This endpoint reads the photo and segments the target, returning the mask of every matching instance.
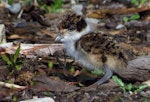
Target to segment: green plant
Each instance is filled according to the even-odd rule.
[[[71,68],[69,70],[73,75],[75,73],[75,69],[72,65]]]
[[[14,0],[0,0],[0,3],[5,2],[11,5],[12,4],[14,3]]]
[[[45,4],[43,4],[39,7],[44,10],[48,13],[51,11],[50,7]]]
[[[141,102],[148,102],[148,101],[147,97],[143,97]]]
[[[66,58],[65,57],[65,62],[64,63],[57,57],[56,56],[57,61],[61,67],[62,66],[64,69],[69,70],[71,70],[69,71],[74,70],[70,68],[73,68],[73,65],[75,61],[66,62]]]
[[[53,62],[50,61],[48,64],[49,69],[52,70],[53,66],[54,66]]]
[[[136,14],[132,15],[130,18],[129,16],[129,20],[136,20],[140,19],[140,15],[139,14]]]
[[[13,4],[14,2],[14,0],[8,0],[8,4]]]
[[[104,71],[100,69],[96,70],[92,70],[91,73],[96,75],[100,75],[104,74]]]
[[[4,54],[1,56],[4,61],[8,64],[8,67],[9,71],[13,72],[14,70],[17,71],[21,70],[23,62],[24,61],[18,60],[18,59],[20,52],[20,44],[19,46],[14,54]]]
[[[127,16],[123,17],[124,24],[125,23],[132,20],[136,20],[140,19],[140,15],[139,14],[135,14],[130,17],[125,17]]]
[[[17,96],[13,96],[12,99],[13,102],[17,102]]]
[[[63,0],[54,0],[53,4],[50,6],[49,6],[45,4],[41,2],[43,1],[38,0],[38,2],[40,6],[40,8],[46,11],[47,13],[52,12],[57,12],[61,11],[61,9],[63,5]]]
[[[123,91],[124,93],[128,91],[131,91],[137,93],[135,92],[140,92],[141,91],[147,87],[149,87],[145,84],[143,84],[136,86],[130,83],[128,84],[126,84],[120,79],[116,76],[113,76],[112,78],[120,87]]]
[[[147,0],[131,0],[131,3],[136,6],[138,6],[145,3]]]
[[[62,61],[60,60],[58,55],[56,53],[56,59],[59,65],[65,70],[67,70],[71,72],[72,74],[75,73],[75,67],[74,69],[73,65],[75,61],[74,60],[72,61],[66,61],[66,55],[64,53],[64,61]]]
[[[80,82],[78,82],[78,84],[80,87],[84,87],[85,85]]]
[[[56,12],[60,11],[63,5],[63,0],[54,0],[53,6],[52,4],[51,7],[51,12]]]

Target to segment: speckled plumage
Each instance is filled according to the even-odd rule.
[[[101,84],[110,78],[112,74],[111,70],[114,71],[122,69],[120,70],[122,70],[126,68],[127,62],[133,58],[132,56],[132,52],[128,51],[127,51],[116,43],[115,39],[111,35],[107,34],[95,33],[91,26],[82,16],[74,14],[69,12],[69,13],[64,15],[58,24],[58,27],[59,33],[56,39],[63,43],[66,50],[70,55],[81,63],[87,68],[91,70],[104,69],[106,73],[105,74],[103,78],[98,81],[98,84]],[[78,27],[77,27],[79,22],[84,24],[80,25],[80,31]],[[73,29],[70,29],[70,27],[73,27]]]
[[[83,30],[87,25],[84,18],[80,15],[76,15],[76,14],[70,11],[66,13],[62,16],[62,17],[60,21],[59,21],[57,26],[59,30],[64,29],[73,30],[77,30],[79,32]]]
[[[87,57],[88,55],[88,59],[92,64],[97,66],[97,68],[101,67],[105,64],[106,65],[113,70],[120,69],[125,69],[128,61],[135,57],[133,56],[132,51],[128,51],[122,47],[117,44],[117,43],[113,37],[107,34],[93,33],[89,33],[83,36],[77,41],[76,40],[75,47],[76,51],[81,50],[83,55],[84,53]]]

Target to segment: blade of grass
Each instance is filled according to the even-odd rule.
[[[14,59],[13,57],[14,63],[16,62],[18,57],[19,57],[20,51],[20,47],[21,49],[20,44],[16,51],[14,55]]]
[[[9,58],[6,54],[4,54],[1,56],[4,61],[9,65],[13,64],[12,63]]]

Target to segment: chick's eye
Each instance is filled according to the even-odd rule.
[[[68,30],[72,31],[73,30],[75,29],[74,26],[69,26]]]

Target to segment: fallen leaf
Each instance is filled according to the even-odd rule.
[[[72,85],[70,85],[63,81],[58,78],[53,79],[55,78],[53,78],[42,75],[43,76],[38,76],[33,79],[33,80],[35,83],[35,85],[31,87],[31,91],[32,90],[36,92],[43,91],[48,91],[63,92],[71,92],[79,89],[80,88]]]

